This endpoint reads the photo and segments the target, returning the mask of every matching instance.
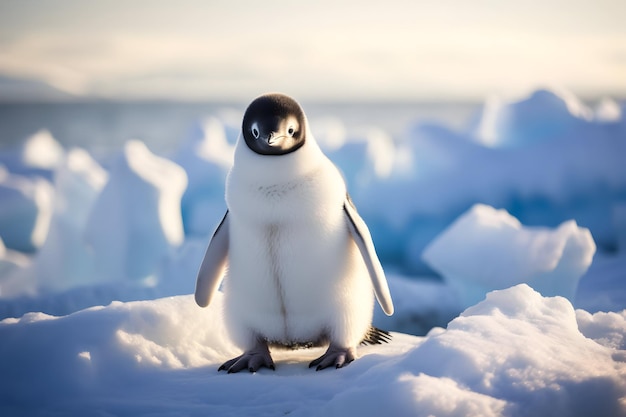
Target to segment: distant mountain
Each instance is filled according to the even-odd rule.
[[[76,96],[60,90],[42,81],[38,80],[11,77],[4,75],[0,75],[0,102],[10,102],[41,101],[62,101],[76,99]]]

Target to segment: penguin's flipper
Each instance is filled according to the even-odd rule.
[[[223,277],[223,273],[227,263],[229,243],[229,227],[228,210],[215,231],[208,246],[198,273],[195,291],[195,300],[198,305],[202,307],[208,306],[215,293],[218,289]]]
[[[347,223],[353,239],[360,251],[368,270],[374,289],[377,300],[385,314],[392,315],[394,311],[393,304],[385,275],[379,260],[376,254],[374,246],[369,230],[367,226],[356,210],[356,209],[348,194],[344,203],[343,209],[348,221]]]

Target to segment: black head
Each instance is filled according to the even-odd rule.
[[[306,133],[304,112],[300,106],[294,99],[282,94],[266,94],[254,100],[248,107],[244,115],[242,126],[243,136],[248,147],[256,153],[264,155],[283,155],[299,149],[305,142]]]

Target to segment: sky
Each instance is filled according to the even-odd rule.
[[[0,88],[0,94],[18,94],[23,85],[50,86],[72,96],[117,99],[172,99],[176,100],[243,99],[269,91],[282,91],[304,99],[356,100],[479,100],[491,95],[514,96],[542,87],[564,88],[584,97],[626,97],[626,2],[622,0],[554,1],[546,0],[506,1],[492,0],[374,1],[305,1],[185,0],[169,1],[83,0],[0,0]]]

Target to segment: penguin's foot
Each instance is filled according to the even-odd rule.
[[[248,369],[251,372],[255,372],[262,367],[265,367],[275,371],[275,366],[270,354],[266,341],[259,340],[254,348],[246,351],[241,355],[226,362],[218,368],[218,372],[226,369],[229,374],[238,372],[244,369]]]
[[[347,365],[356,358],[356,349],[353,347],[347,348],[341,347],[331,343],[325,354],[309,363],[309,368],[317,366],[316,371],[318,371],[333,366],[338,369]]]

